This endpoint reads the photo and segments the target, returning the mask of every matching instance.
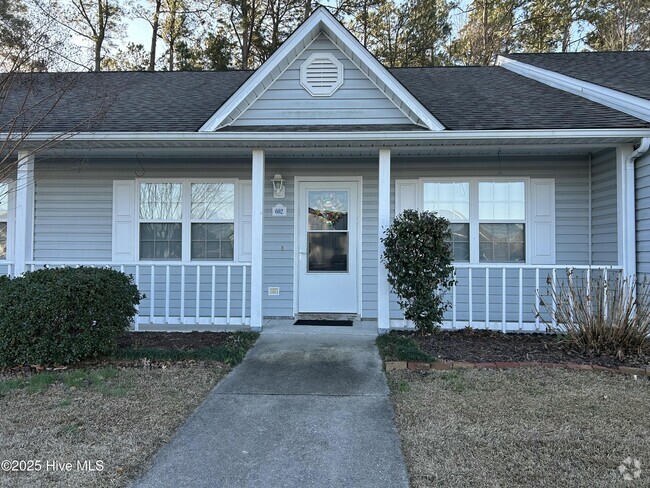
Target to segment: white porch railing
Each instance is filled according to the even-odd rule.
[[[546,307],[541,302],[551,290],[556,289],[567,279],[567,270],[573,270],[572,280],[584,278],[587,282],[593,277],[612,278],[621,273],[622,268],[618,266],[594,265],[590,266],[495,264],[480,264],[458,263],[455,266],[455,277],[457,282],[447,294],[452,306],[445,314],[443,328],[453,330],[470,326],[477,329],[487,329],[505,332],[514,331],[542,332],[546,330],[545,322],[553,323],[553,316],[546,311]],[[411,328],[412,324],[404,320],[391,320],[391,326],[397,328]]]
[[[0,275],[9,276],[9,277],[13,276],[14,264],[13,262],[9,261],[0,261]]]
[[[538,331],[545,329],[542,318],[546,315],[546,320],[555,326],[553,314],[545,314],[546,309],[542,302],[549,290],[556,290],[562,281],[568,280],[567,270],[572,270],[573,279],[584,278],[588,284],[591,277],[600,277],[605,280],[621,272],[623,268],[615,266],[557,266],[486,264],[459,264],[454,265],[457,284],[452,287],[451,294],[452,307],[450,325],[452,329],[468,325],[505,332],[512,330]],[[464,311],[458,300],[460,293],[467,293],[467,314],[465,322],[459,320],[459,312]],[[482,313],[482,317],[476,320],[474,315],[476,304]]]
[[[135,321],[135,330],[142,324],[189,325],[250,325],[250,274],[251,264],[246,262],[145,262],[117,264],[109,262],[56,262],[32,261],[27,263],[29,271],[47,267],[81,266],[108,267],[132,275],[136,286],[146,297],[140,303]]]

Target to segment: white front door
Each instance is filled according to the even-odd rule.
[[[297,246],[298,250],[298,313],[358,313],[358,261],[357,256],[359,241],[359,205],[358,201],[359,183],[355,181],[336,182],[326,181],[321,182],[303,181],[298,183],[298,195],[299,201],[297,210],[298,226]]]

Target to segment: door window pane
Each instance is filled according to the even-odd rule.
[[[310,232],[307,234],[308,240],[308,272],[348,272],[348,253],[349,241],[347,232],[328,232]]]
[[[234,224],[230,223],[193,223],[191,227],[191,259],[196,260],[233,260],[234,256]]]
[[[144,220],[180,220],[182,217],[182,183],[144,183],[140,185],[140,218]]]
[[[308,230],[348,230],[348,191],[308,191]]]
[[[182,227],[181,223],[140,223],[140,258],[146,260],[181,260],[182,256]]]
[[[191,216],[192,220],[234,220],[234,184],[230,183],[195,183],[191,185]]]
[[[465,220],[469,220],[469,182],[428,182],[424,184],[424,210],[436,212],[441,216],[451,221]]]
[[[525,262],[525,225],[520,223],[499,223],[497,224],[479,224],[479,253],[481,262]]]
[[[525,182],[479,182],[479,220],[525,220]]]

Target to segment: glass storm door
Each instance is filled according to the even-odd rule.
[[[357,273],[358,217],[358,182],[301,182],[299,192],[298,285],[298,312],[303,313],[358,313],[358,278]]]

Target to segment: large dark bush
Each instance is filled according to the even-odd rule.
[[[448,243],[451,237],[448,220],[432,212],[420,212],[413,210],[406,210],[395,218],[382,239],[385,248],[382,259],[388,271],[388,281],[397,295],[400,306],[404,312],[405,318],[414,322],[416,328],[422,332],[431,332],[442,323],[444,313],[450,306],[443,293],[453,285],[452,252]]]
[[[0,365],[33,364],[69,364],[85,359],[101,356],[112,352],[116,346],[116,338],[127,330],[136,312],[136,306],[143,297],[129,275],[107,268],[77,267],[38,270],[13,279],[0,281]]]

